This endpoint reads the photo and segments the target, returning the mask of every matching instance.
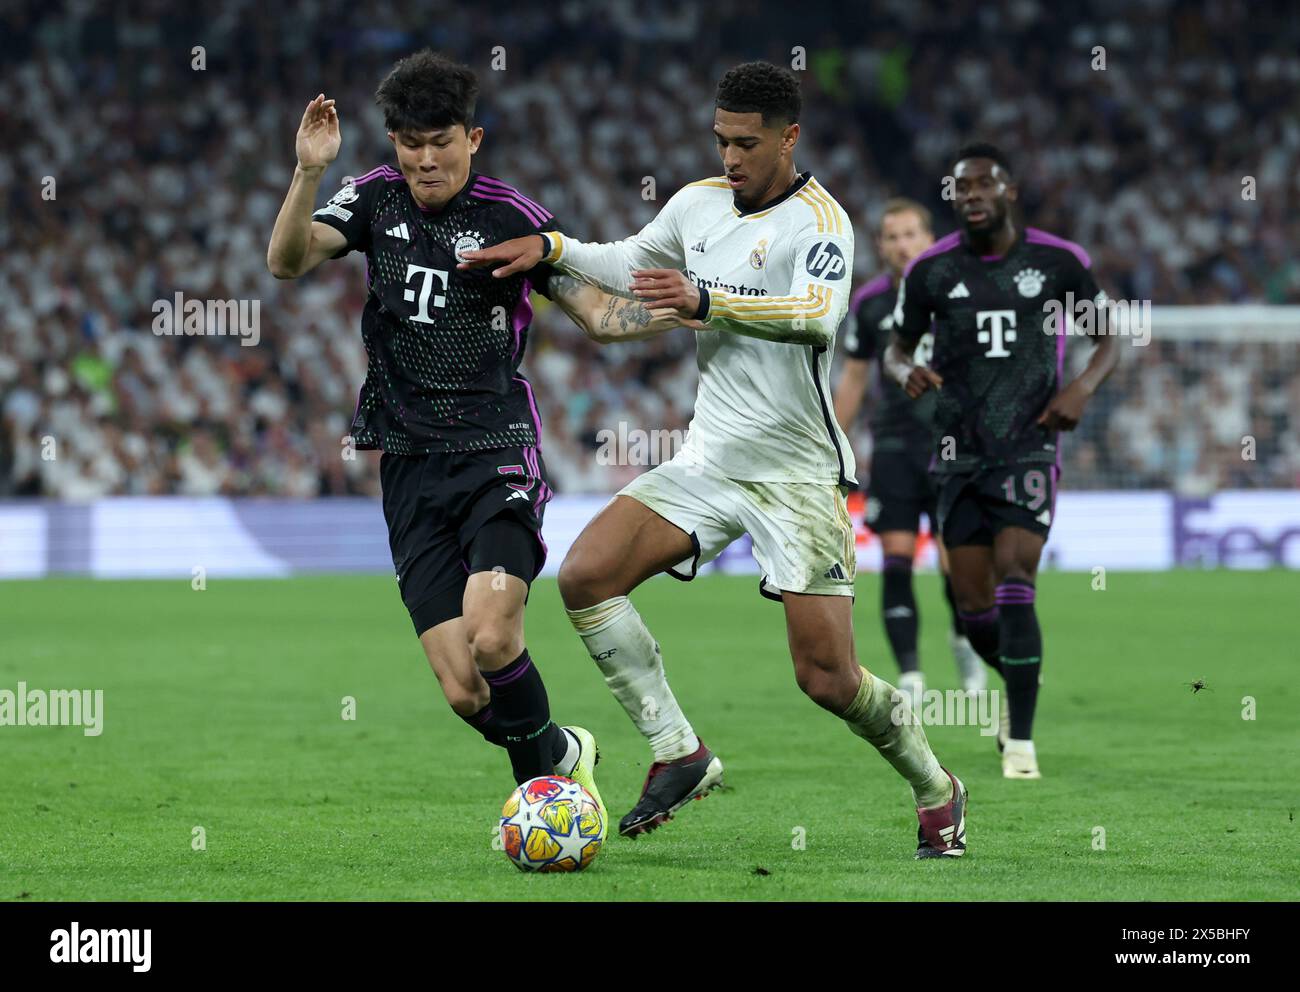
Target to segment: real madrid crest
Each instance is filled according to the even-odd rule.
[[[750,254],[750,264],[755,269],[762,269],[765,265],[768,250],[767,243],[767,239],[759,240],[757,245]]]
[[[479,232],[471,231],[467,232],[457,232],[453,239],[453,253],[458,263],[468,261],[465,257],[465,252],[481,250],[485,245],[485,239]]]

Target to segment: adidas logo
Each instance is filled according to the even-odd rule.
[[[513,492],[507,499],[507,501],[518,499],[523,499],[527,502],[528,498],[527,493],[518,490]]]
[[[404,222],[396,226],[385,231],[387,235],[399,238],[405,240],[411,240],[406,223]]]
[[[1050,526],[1051,522],[1051,514],[1050,510],[1046,509],[1035,518],[1038,522],[1046,526]]]
[[[690,246],[690,250],[694,252],[703,253],[705,250],[706,239],[701,239],[697,244]]]
[[[905,606],[896,606],[884,611],[883,616],[886,619],[895,619],[911,617],[914,611],[909,607]]]
[[[950,825],[940,829],[939,833],[942,840],[946,843],[951,843],[956,832],[956,825]]]
[[[948,299],[963,298],[968,298],[970,294],[963,281],[958,283],[948,294]]]
[[[825,578],[837,580],[845,580],[846,576],[844,570],[838,562],[831,566],[824,574]]]

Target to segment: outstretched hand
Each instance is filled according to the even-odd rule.
[[[526,235],[478,250],[465,252],[462,257],[466,260],[457,265],[458,270],[468,270],[498,264],[492,275],[497,278],[503,278],[519,272],[526,272],[540,263],[543,257],[543,239],[535,235]]]

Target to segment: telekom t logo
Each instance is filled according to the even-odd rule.
[[[436,275],[440,283],[440,288],[446,288],[449,271],[429,268],[408,263],[406,278],[408,284],[416,273],[423,274],[423,279],[419,294],[418,311],[411,319],[417,322],[435,323],[428,310],[429,297],[433,288],[433,280]],[[433,297],[433,307],[444,308],[446,304],[446,297],[436,293]],[[408,302],[414,302],[416,298],[416,290],[407,287],[404,291],[404,299]]]
[[[1004,347],[1004,343],[1014,342],[1016,338],[1016,314],[1014,310],[995,310],[991,311],[978,311],[975,316],[978,330],[977,339],[978,343],[991,345],[984,357],[995,358],[1009,357],[1011,353]],[[989,329],[984,329],[987,323]]]

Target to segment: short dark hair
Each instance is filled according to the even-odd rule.
[[[460,123],[467,132],[471,129],[479,87],[473,70],[425,48],[398,61],[376,90],[376,102],[382,111],[387,130],[394,133],[439,130]]]
[[[1001,167],[1010,177],[1014,174],[1008,159],[999,148],[989,142],[974,142],[959,149],[952,161],[953,166],[966,159],[983,158],[991,160]]]
[[[914,212],[927,232],[933,232],[931,212],[920,203],[911,198],[901,197],[891,197],[885,204],[876,227],[878,236],[883,229],[884,218],[895,214],[907,212]]]
[[[802,104],[799,81],[791,71],[764,61],[756,61],[737,65],[726,72],[718,84],[716,102],[718,109],[736,113],[760,113],[765,127],[775,118],[785,125],[797,122]]]

